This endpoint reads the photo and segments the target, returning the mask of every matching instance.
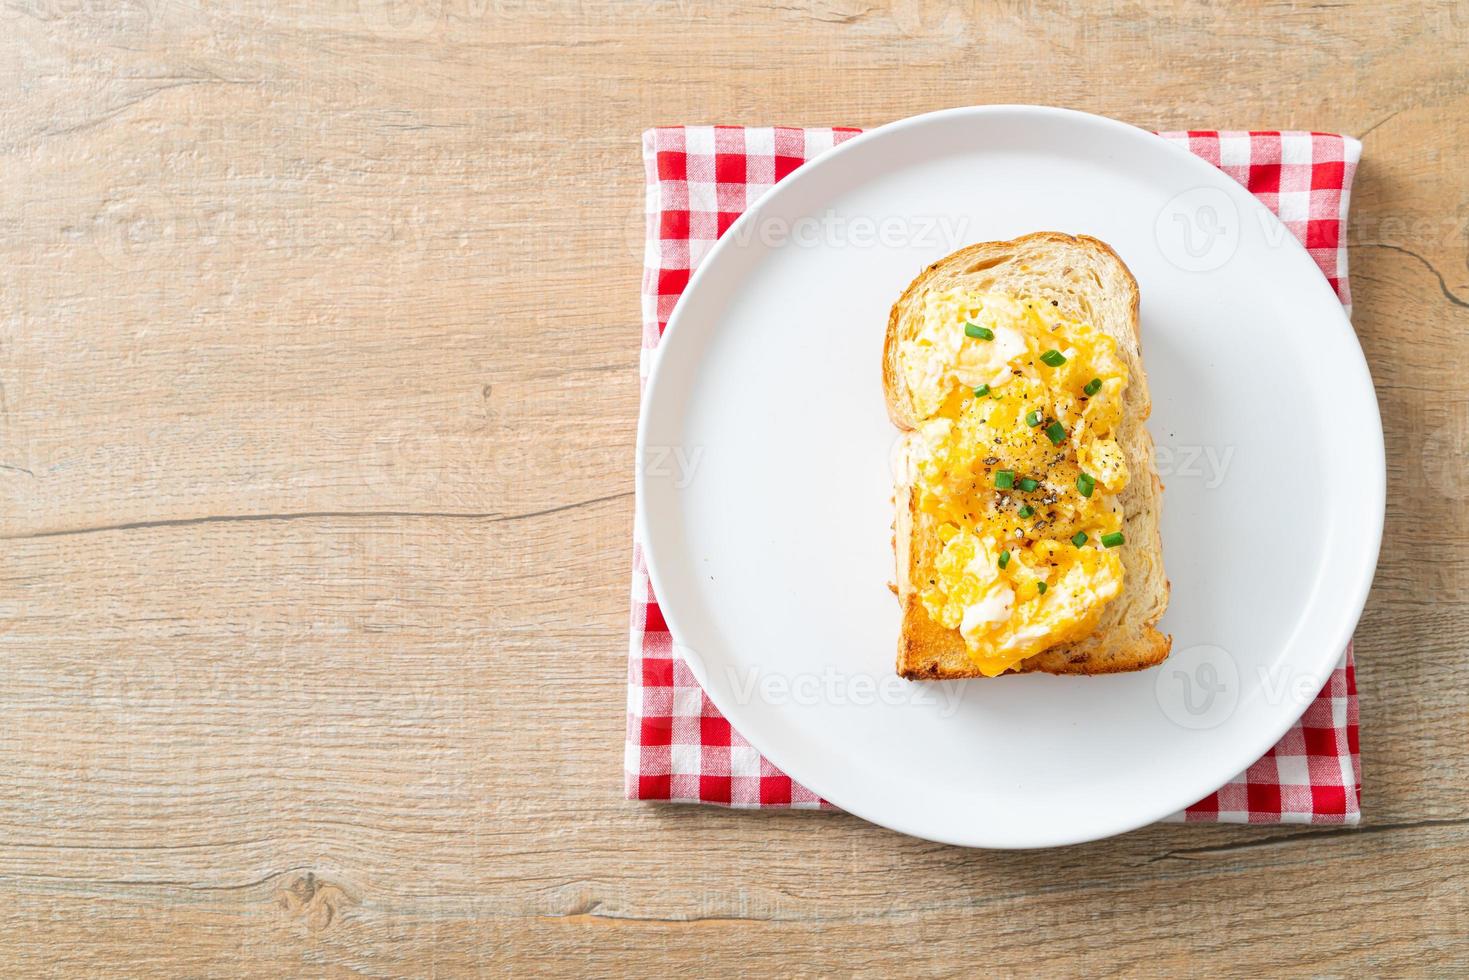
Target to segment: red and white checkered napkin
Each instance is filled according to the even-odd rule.
[[[678,655],[649,583],[639,533],[635,527],[625,791],[629,799],[708,803],[739,807],[827,808],[831,806],[783,774],[737,733],[719,713]],[[859,133],[857,129],[670,127],[648,130],[642,138],[647,180],[647,239],[642,288],[644,381],[666,323],[690,276],[717,239],[764,191],[808,160]],[[1358,711],[1351,645],[1330,678],[1293,728],[1265,756],[1213,794],[1169,819],[1192,822],[1356,824],[1360,817]],[[1361,147],[1353,138],[1321,133],[1188,131],[1160,135],[1224,170],[1266,204],[1304,244],[1350,311],[1345,234],[1350,188]]]

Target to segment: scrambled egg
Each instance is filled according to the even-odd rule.
[[[1121,592],[1124,571],[1118,553],[1123,515],[1116,496],[1129,481],[1125,457],[1116,439],[1128,373],[1112,339],[1086,324],[1067,320],[1051,302],[955,290],[927,295],[922,328],[897,348],[898,366],[921,420],[915,455],[914,492],[918,509],[937,520],[941,548],[915,582],[927,612],[942,627],[958,630],[981,673],[993,677],[1046,648],[1085,637],[1094,629],[1104,606]]]

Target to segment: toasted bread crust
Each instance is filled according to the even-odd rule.
[[[911,469],[906,464],[910,441],[919,421],[897,363],[898,343],[921,317],[922,298],[928,290],[962,284],[1020,294],[1051,297],[1114,338],[1132,379],[1125,395],[1123,427],[1119,435],[1133,479],[1122,495],[1128,546],[1123,552],[1125,582],[1123,595],[1108,605],[1094,633],[1077,642],[1062,644],[1025,659],[1013,672],[1045,672],[1055,674],[1101,674],[1145,669],[1165,660],[1172,640],[1154,628],[1168,604],[1169,585],[1163,570],[1158,524],[1163,488],[1156,471],[1153,444],[1144,425],[1151,407],[1141,356],[1138,318],[1139,294],[1135,278],[1110,246],[1094,238],[1041,231],[1009,241],[973,244],[928,267],[911,283],[892,308],[883,348],[883,384],[888,413],[894,424],[905,431],[894,454],[896,591],[903,613],[897,656],[897,673],[908,679],[953,679],[983,676],[969,655],[960,633],[933,623],[919,599],[914,579],[937,548],[936,527],[915,508],[911,493]]]

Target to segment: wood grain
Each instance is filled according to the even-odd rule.
[[[1469,8],[1453,2],[1178,4],[810,0],[759,3],[446,0],[290,2],[3,0],[0,16],[0,638],[0,971],[10,975],[432,975],[775,968],[796,973],[1200,973],[1444,974],[1469,970],[1469,714],[1462,652],[1469,643],[1469,183]],[[1391,492],[1381,565],[1358,637],[1367,821],[1359,831],[1159,826],[1107,842],[1047,853],[971,853],[902,838],[848,816],[644,807],[621,801],[626,602],[639,325],[640,129],[665,122],[873,125],[930,108],[978,102],[1046,102],[1102,112],[1148,127],[1309,128],[1364,136],[1351,236],[1356,323],[1382,401]]]

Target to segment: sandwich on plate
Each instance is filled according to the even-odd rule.
[[[1092,238],[1041,231],[1010,241],[973,244],[930,266],[913,281],[892,308],[883,351],[883,386],[890,418],[903,432],[894,450],[896,589],[902,612],[896,671],[909,679],[948,679],[1036,671],[1058,674],[1099,674],[1148,668],[1166,659],[1172,639],[1155,629],[1169,602],[1158,531],[1162,489],[1145,423],[1151,406],[1140,350],[1137,282],[1109,245]]]

